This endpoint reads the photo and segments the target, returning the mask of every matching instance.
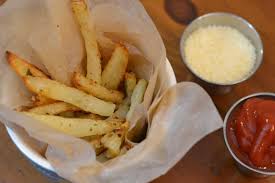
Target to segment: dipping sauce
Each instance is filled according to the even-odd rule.
[[[238,108],[232,113],[228,120],[227,131],[227,138],[231,148],[236,156],[243,162],[255,168],[262,169],[270,171],[275,171],[275,100],[268,98],[258,98],[254,97],[247,100]]]
[[[184,51],[187,64],[194,73],[204,80],[212,82],[216,84],[230,84],[241,80],[247,76],[252,70],[255,64],[256,56],[255,48],[249,39],[236,29],[228,26],[222,26],[210,25],[212,26],[202,27],[196,30],[189,36],[184,44]]]

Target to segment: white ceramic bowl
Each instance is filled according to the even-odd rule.
[[[17,147],[31,162],[38,170],[48,177],[54,181],[57,181],[61,179],[55,172],[54,168],[51,165],[44,157],[32,148],[30,144],[27,143],[30,142],[26,139],[27,135],[24,139],[20,134],[16,129],[12,129],[8,127],[6,127],[9,135],[14,143]],[[167,60],[165,68],[165,71],[160,73],[165,73],[167,74],[169,79],[168,81],[168,85],[171,86],[177,83],[174,72],[169,61]]]

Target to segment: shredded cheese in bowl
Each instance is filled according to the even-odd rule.
[[[185,60],[190,69],[197,75],[201,78],[207,81],[218,84],[230,84],[241,80],[247,76],[252,70],[255,64],[256,56],[255,48],[248,38],[247,38],[240,32],[236,29],[228,26],[222,26],[210,25],[212,26],[202,27],[194,31],[187,39],[184,45]]]

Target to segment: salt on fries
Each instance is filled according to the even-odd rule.
[[[115,109],[115,104],[103,101],[91,95],[89,95],[82,91],[72,87],[69,87],[56,81],[44,78],[34,77],[30,76],[26,76],[24,80],[25,83],[28,88],[36,93],[56,100],[63,101],[70,104],[74,105],[80,108],[84,111],[93,113],[98,114],[104,116],[108,116],[112,115]]]
[[[120,148],[122,144],[123,138],[122,140],[122,136],[120,136],[114,132],[110,132],[105,135],[104,136],[101,140],[102,145],[108,149],[106,152],[106,157],[108,158],[112,158],[119,155],[120,151]]]
[[[32,113],[39,114],[55,115],[68,111],[80,111],[81,109],[77,107],[67,103],[63,102],[56,102],[51,104],[39,106],[32,108],[29,110],[27,111]]]
[[[92,80],[85,77],[79,73],[76,72],[74,75],[73,80],[74,86],[79,89],[84,91],[98,98],[103,100],[112,102],[117,103],[121,103],[124,97],[124,95],[122,92],[115,90],[111,90],[104,87],[99,84],[95,81]]]
[[[126,93],[128,97],[132,97],[131,96],[136,85],[136,77],[134,73],[126,73],[125,76],[125,87]]]
[[[101,142],[106,149],[107,147],[107,151],[105,152],[105,156],[108,158],[112,158],[118,156],[120,153],[121,147],[123,143],[126,133],[127,129],[128,131],[129,126],[128,122],[126,122],[120,127],[122,128],[113,131],[104,135],[102,139],[101,138]]]
[[[25,112],[23,113],[39,121],[46,125],[57,130],[76,137],[82,137],[96,135],[102,135],[112,131],[117,128],[119,128],[118,123],[111,123],[110,121],[98,120],[87,119],[71,118],[66,118],[58,116],[46,115],[42,115],[31,113]]]
[[[13,53],[9,51],[6,52],[7,59],[9,63],[19,76],[24,77],[30,75],[38,77],[48,78],[49,77],[45,74],[39,69],[33,65],[29,63],[23,59],[19,57]]]
[[[102,73],[102,85],[110,89],[117,89],[121,81],[122,81],[127,68],[128,60],[128,52],[126,48],[122,45],[118,44],[115,49],[110,59],[104,69]]]
[[[33,106],[26,108],[21,112],[26,115],[35,119],[43,124],[63,133],[77,137],[87,141],[94,147],[96,153],[101,160],[103,156],[108,159],[124,154],[131,148],[125,141],[125,137],[128,131],[129,125],[128,121],[133,115],[136,106],[142,102],[147,85],[147,81],[143,79],[137,79],[135,74],[131,72],[127,72],[128,59],[129,55],[127,48],[121,44],[114,44],[115,48],[111,57],[102,72],[101,59],[101,55],[98,46],[94,25],[90,16],[90,12],[85,0],[71,0],[73,13],[79,25],[85,44],[87,60],[87,64],[86,68],[87,74],[86,76],[79,72],[75,72],[72,78],[72,82],[73,86],[68,86],[53,80],[39,69],[11,52],[7,52],[7,60],[13,70],[22,78],[25,86],[36,95],[32,97],[33,102]]]
[[[24,77],[29,75],[37,77],[48,78],[49,78],[45,73],[33,65],[9,51],[7,51],[6,54],[8,62],[10,65],[21,78],[25,78]],[[34,104],[37,105],[41,105],[51,103],[55,101],[50,99],[49,99],[40,95],[36,95],[35,98]]]

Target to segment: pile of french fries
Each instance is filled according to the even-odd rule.
[[[125,153],[131,147],[124,141],[129,127],[129,122],[137,105],[142,103],[147,85],[147,81],[143,79],[137,79],[135,74],[127,71],[129,53],[125,46],[117,43],[111,57],[102,70],[101,57],[98,45],[94,26],[91,20],[88,6],[84,0],[71,0],[73,14],[79,25],[84,40],[87,59],[86,75],[79,72],[75,72],[72,79],[72,86],[67,86],[55,80],[27,61],[9,51],[6,52],[8,62],[14,70],[22,79],[25,85],[33,94],[32,101],[32,105],[20,111],[25,114],[52,128],[64,133],[87,140],[94,148],[97,155],[103,155],[109,159]]]

